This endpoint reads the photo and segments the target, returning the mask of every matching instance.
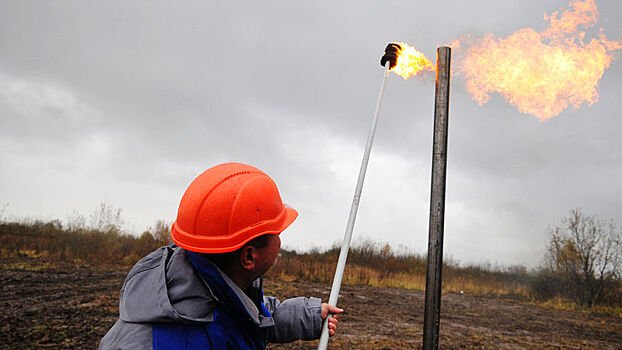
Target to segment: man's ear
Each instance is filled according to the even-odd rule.
[[[250,245],[246,245],[248,246],[243,247],[240,256],[239,254],[240,263],[243,269],[247,270],[251,270],[255,268],[256,262],[257,251],[256,248]]]

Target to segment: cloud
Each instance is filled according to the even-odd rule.
[[[566,3],[524,5],[522,1],[426,3],[382,2],[331,3],[249,2],[230,4],[147,2],[86,4],[79,1],[62,3],[3,2],[0,8],[0,159],[6,170],[0,174],[0,195],[13,216],[67,217],[75,209],[88,214],[103,201],[121,209],[137,234],[160,218],[172,221],[186,186],[204,169],[224,161],[241,161],[255,165],[274,177],[285,201],[300,211],[300,217],[283,235],[283,245],[299,249],[329,245],[342,239],[382,74],[379,59],[388,41],[407,41],[433,58],[437,46],[467,33],[509,35],[521,27],[541,25],[542,14],[557,9]],[[600,81],[600,101],[589,108],[567,111],[545,123],[519,113],[495,94],[480,108],[465,91],[459,77],[452,77],[448,162],[445,252],[462,261],[536,264],[546,229],[574,206],[620,222],[621,129],[618,116],[622,71],[616,60]],[[434,93],[434,78],[404,80],[393,75],[389,79],[353,239],[367,237],[426,252]],[[609,34],[621,9],[606,2],[599,3],[603,25]]]

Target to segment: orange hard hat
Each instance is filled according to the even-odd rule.
[[[269,176],[257,168],[242,163],[226,163],[212,167],[201,174],[189,185],[180,202],[177,218],[171,229],[171,238],[179,246],[190,251],[202,253],[223,253],[236,250],[252,239],[265,234],[278,234],[288,227],[296,218],[298,214],[295,210],[283,203],[275,183]]]

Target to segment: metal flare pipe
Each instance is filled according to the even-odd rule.
[[[423,345],[423,350],[437,350],[439,345],[439,336],[442,270],[444,225],[446,178],[448,127],[448,117],[449,105],[451,48],[443,46],[437,49],[437,66],[434,123],[433,151],[429,228],[429,238],[427,264],[425,299]]]

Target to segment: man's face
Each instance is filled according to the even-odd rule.
[[[260,276],[267,272],[275,263],[280,249],[281,243],[280,236],[277,234],[268,234],[268,243],[265,247],[257,249],[258,255],[257,253],[256,271]]]

